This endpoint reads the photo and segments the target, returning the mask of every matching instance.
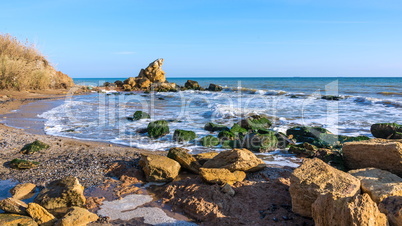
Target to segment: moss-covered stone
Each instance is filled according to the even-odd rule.
[[[24,154],[32,154],[41,150],[48,149],[50,146],[47,144],[38,140],[33,141],[35,142],[26,145],[22,148],[20,152]]]
[[[133,115],[133,120],[148,119],[150,118],[150,115],[148,113],[141,111],[136,111]]]
[[[240,125],[236,123],[231,127],[230,132],[231,132],[237,136],[240,136],[238,137],[246,135],[248,132],[248,130],[240,126]]]
[[[219,138],[215,137],[211,135],[210,135],[203,137],[200,141],[201,145],[208,147],[211,147],[216,146],[220,144]]]
[[[230,129],[227,126],[218,124],[215,124],[211,122],[207,123],[206,123],[204,127],[205,130],[213,132],[218,131],[227,131]]]
[[[160,120],[152,122],[149,123],[147,128],[148,134],[149,137],[154,138],[159,138],[169,133],[169,129],[168,122],[164,120]]]
[[[278,145],[278,140],[275,134],[276,133],[272,131],[271,133],[265,134],[261,134],[255,133],[249,134],[244,138],[242,143],[241,146],[255,152],[267,152],[272,151],[276,149]]]
[[[218,134],[218,138],[220,138],[222,140],[232,140],[236,139],[236,135],[230,131],[222,131]]]
[[[11,168],[20,169],[28,169],[33,168],[39,165],[40,164],[39,162],[26,160],[20,159],[13,159],[10,163]]]
[[[176,129],[173,136],[173,140],[180,142],[190,141],[195,139],[197,137],[195,133],[196,132],[191,131],[183,130]]]
[[[256,132],[260,129],[268,129],[272,126],[272,122],[269,120],[267,116],[263,115],[254,115],[247,117],[247,118],[240,121],[240,126],[248,130],[250,130]]]

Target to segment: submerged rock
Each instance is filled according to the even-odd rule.
[[[361,195],[359,194],[353,197],[348,197],[340,198],[336,197],[331,194],[327,194],[319,196],[312,206],[312,213],[314,220],[315,225],[319,226],[330,225],[373,225],[384,226],[388,225],[387,219],[385,215],[380,212],[375,202],[371,200],[370,196],[365,193]]]
[[[173,136],[173,140],[175,141],[182,142],[194,140],[197,136],[196,136],[195,132],[191,131],[176,129]]]
[[[167,157],[158,155],[149,154],[147,155],[142,155],[139,163],[143,170],[145,174],[147,181],[152,182],[167,182],[171,181],[178,176],[181,167],[178,162]]]
[[[220,144],[220,140],[218,138],[211,135],[208,135],[204,137],[200,140],[201,145],[208,147],[211,147],[216,146]]]
[[[39,204],[45,208],[49,210],[59,208],[69,207],[73,206],[77,206],[81,207],[85,205],[86,201],[84,194],[84,187],[81,185],[76,177],[68,176],[62,179],[54,181],[47,185],[38,195],[35,199],[35,202]]]
[[[8,213],[26,215],[26,209],[28,206],[26,203],[20,200],[13,198],[6,198],[8,199],[1,200],[0,203],[0,209]]]
[[[341,96],[326,95],[325,95],[321,97],[321,99],[328,100],[333,100],[338,101],[342,99],[345,99]]]
[[[211,122],[205,124],[204,129],[211,132],[220,131],[227,131],[230,129],[227,126],[213,123]]]
[[[256,157],[254,153],[246,149],[232,149],[234,150],[223,151],[210,160],[209,160],[202,166],[205,168],[222,168],[227,169],[231,171],[256,171],[265,168],[266,164],[260,159]]]
[[[200,174],[203,179],[207,182],[210,183],[225,184],[225,183],[229,184],[233,184],[236,182],[240,182],[244,180],[246,176],[246,174],[242,171],[236,171],[232,172],[226,169],[222,168],[201,168],[200,170]]]
[[[33,141],[35,142],[26,145],[22,148],[20,152],[24,154],[32,154],[41,150],[46,149],[50,147],[49,145],[38,140]]]
[[[187,149],[181,148],[171,148],[166,156],[176,161],[184,168],[194,173],[199,173],[199,170],[201,166],[193,156],[189,154]]]
[[[290,178],[290,187],[289,191],[292,199],[292,211],[303,216],[310,217],[312,216],[311,210],[311,206],[320,195],[330,193],[336,198],[352,197],[360,191],[360,181],[350,174],[343,172],[332,167],[320,160],[316,158],[312,159],[305,159],[300,167],[294,170]]]
[[[56,220],[56,218],[44,208],[41,206],[35,203],[30,203],[29,202],[28,207],[26,210],[29,215],[39,224],[42,226],[53,226]]]
[[[38,226],[38,225],[31,217],[14,214],[0,214],[0,225],[9,226]]]
[[[394,123],[376,123],[378,124],[373,124],[371,127],[371,132],[373,136],[377,138],[390,139],[402,139],[402,125],[401,125]]]
[[[149,137],[154,138],[158,138],[163,136],[169,133],[169,129],[168,122],[164,120],[156,120],[158,121],[150,122],[148,125],[147,129]]]

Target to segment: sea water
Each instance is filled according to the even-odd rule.
[[[198,81],[201,86],[206,87],[211,83],[220,85],[224,88],[222,92],[200,91],[189,90],[185,91],[156,93],[124,92],[115,94],[109,91],[87,95],[67,97],[63,104],[40,115],[46,119],[44,131],[48,134],[86,140],[103,141],[151,150],[166,150],[171,147],[181,146],[189,149],[194,152],[203,152],[212,150],[201,146],[195,141],[179,144],[173,141],[173,134],[176,129],[193,130],[199,138],[208,135],[218,136],[214,133],[204,130],[204,125],[209,122],[224,124],[230,127],[249,114],[264,114],[270,116],[274,124],[272,130],[284,132],[289,128],[297,125],[314,126],[321,126],[328,129],[335,134],[353,136],[363,135],[370,136],[370,126],[375,123],[385,122],[396,123],[402,123],[402,78],[191,78]],[[155,120],[168,120],[171,133],[159,139],[149,139],[146,133],[141,133],[141,129],[146,128],[149,123]],[[75,83],[95,86],[101,85],[105,82],[114,82],[118,78],[106,79],[95,79],[75,79]],[[134,112],[139,110],[144,111],[151,115],[151,119],[144,119],[137,121],[131,121],[126,118],[132,116]],[[183,86],[188,78],[168,78],[168,82],[173,82]],[[339,96],[343,98],[338,101],[321,99],[326,95]],[[217,150],[223,150],[218,145]]]

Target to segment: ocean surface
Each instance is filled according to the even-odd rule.
[[[59,106],[41,114],[40,117],[45,119],[45,130],[47,134],[86,140],[105,141],[113,143],[152,150],[165,150],[174,146],[183,146],[190,149],[194,152],[202,152],[211,150],[199,145],[195,142],[180,144],[175,143],[172,139],[174,129],[194,130],[199,138],[210,134],[216,137],[217,133],[211,133],[202,129],[208,121],[231,126],[245,116],[252,113],[265,114],[271,116],[274,122],[273,130],[284,132],[287,128],[298,125],[311,125],[324,127],[336,134],[354,136],[363,135],[370,136],[370,126],[374,123],[386,122],[395,123],[402,123],[402,78],[253,78],[188,78],[200,82],[200,86],[207,87],[211,82],[225,87],[222,92],[199,91],[187,91],[158,93],[124,92],[116,95],[110,90],[103,93],[96,93],[68,98]],[[150,139],[139,130],[147,127],[149,122],[160,119],[169,120],[170,134],[156,140]],[[75,79],[75,83],[96,86],[101,85],[105,82],[113,82],[124,78]],[[151,114],[152,119],[145,119],[137,121],[129,121],[126,117],[132,116],[136,110],[142,110]],[[168,78],[168,81],[182,85],[186,82],[187,78]],[[343,98],[338,101],[321,99],[326,95],[339,96]],[[277,154],[282,152],[278,149]]]

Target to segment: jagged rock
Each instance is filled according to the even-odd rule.
[[[26,215],[26,209],[28,206],[26,203],[20,200],[13,198],[8,198],[0,201],[0,209],[8,213]]]
[[[113,83],[118,87],[122,87],[124,83],[122,81],[118,80],[117,80]]]
[[[366,141],[345,143],[343,147],[343,153],[346,166],[350,169],[356,169],[372,167],[389,171],[402,177],[402,140],[395,140],[374,139]]]
[[[205,168],[222,168],[227,169],[231,171],[257,171],[262,169],[266,167],[266,164],[260,159],[256,157],[254,153],[246,149],[232,149],[234,150],[222,151],[212,159],[207,161],[203,166]]]
[[[359,179],[361,183],[361,187],[362,191],[369,194],[374,201],[378,204],[384,199],[390,196],[402,196],[402,178],[398,177],[398,176],[387,171],[374,168],[365,168],[361,169],[349,171],[350,174]]]
[[[196,136],[195,132],[191,131],[176,129],[173,136],[173,140],[175,141],[182,142],[194,140],[197,136]]]
[[[394,123],[376,123],[378,124],[373,124],[371,127],[371,132],[373,136],[377,138],[390,139],[402,139],[402,125],[401,125]]]
[[[137,78],[136,81],[136,87],[140,88],[141,89],[147,89],[151,86],[152,82],[147,78]]]
[[[398,226],[402,225],[402,196],[390,196],[385,199],[379,204],[379,208],[382,213],[386,214],[389,222],[390,226]]]
[[[222,91],[222,87],[218,85],[214,84],[211,83],[208,88],[209,91]]]
[[[201,88],[197,81],[190,80],[186,80],[188,81],[185,83],[185,88],[190,89],[196,90],[200,90]]]
[[[20,170],[27,169],[28,169],[36,167],[40,164],[39,162],[26,160],[20,159],[13,159],[10,163],[11,168],[18,169],[22,169]]]
[[[201,166],[193,156],[189,154],[188,153],[189,150],[182,148],[171,148],[166,156],[176,161],[184,168],[198,174]]]
[[[181,167],[178,162],[167,157],[158,155],[149,154],[147,155],[142,155],[139,163],[143,170],[145,174],[147,181],[154,182],[166,182],[171,181],[178,176]]]
[[[240,121],[240,126],[248,130],[252,130],[256,132],[260,129],[269,129],[272,125],[272,123],[267,116],[263,115],[252,115]]]
[[[31,217],[14,214],[0,214],[0,225],[7,226],[38,226],[38,225]]]
[[[99,217],[95,214],[90,212],[86,209],[78,207],[71,207],[64,217],[59,220],[55,225],[56,226],[75,226],[86,225],[91,222],[97,221]]]
[[[159,120],[149,123],[147,129],[149,137],[154,138],[158,138],[163,136],[169,133],[169,129],[168,122],[164,120]]]
[[[149,66],[144,69],[141,69],[141,70],[138,76],[140,78],[147,78],[152,83],[158,82],[162,82],[162,83],[166,81],[165,73],[162,69],[161,67],[162,67],[164,59],[160,58],[156,60],[149,64]]]
[[[21,149],[20,153],[25,154],[32,154],[41,150],[46,149],[50,147],[49,145],[38,140],[33,141],[35,142],[26,145]]]
[[[11,193],[13,198],[21,200],[24,199],[31,194],[33,194],[34,191],[36,187],[36,185],[31,183],[26,183],[22,184],[19,184],[15,186],[15,187],[10,190],[10,194]]]
[[[128,85],[132,87],[136,87],[137,83],[136,82],[136,78],[132,77],[130,77],[124,81],[124,84]]]
[[[210,183],[225,184],[225,183],[229,184],[233,184],[236,182],[240,182],[244,180],[246,176],[246,174],[242,171],[236,171],[232,172],[226,169],[222,168],[200,168],[200,174],[203,179],[207,182]]]
[[[319,226],[334,225],[345,225],[343,226],[355,225],[385,226],[388,225],[386,216],[380,212],[375,202],[372,201],[369,195],[365,194],[361,195],[359,194],[353,197],[336,198],[330,193],[319,196],[313,204],[312,207],[312,214],[315,225]]]
[[[84,187],[81,185],[76,177],[68,176],[65,178],[51,182],[48,186],[41,191],[35,199],[35,202],[39,204],[45,208],[49,210],[53,209],[60,208],[75,206],[84,206],[86,202],[86,199],[84,195]]]
[[[360,181],[356,178],[349,174],[336,169],[325,163],[319,159],[316,158],[312,159],[305,159],[299,168],[295,169],[290,178],[290,192],[292,200],[292,211],[303,216],[311,217],[311,206],[319,195],[328,193],[333,195],[336,198],[352,197],[360,191]]]
[[[211,122],[207,123],[206,123],[204,127],[205,130],[213,132],[218,131],[227,131],[230,129],[227,126],[223,125],[216,124]]]
[[[218,138],[211,135],[208,135],[204,137],[200,140],[201,145],[208,147],[211,147],[216,146],[220,144],[220,142]]]
[[[39,224],[42,226],[51,226],[55,224],[56,218],[44,208],[41,206],[35,203],[30,203],[29,202],[28,207],[26,210],[29,215]]]
[[[149,119],[150,117],[151,116],[147,113],[142,111],[136,111],[133,115],[133,119],[136,120],[145,119]]]
[[[132,90],[132,86],[127,84],[124,84],[123,86],[123,90],[126,91],[131,91]]]

